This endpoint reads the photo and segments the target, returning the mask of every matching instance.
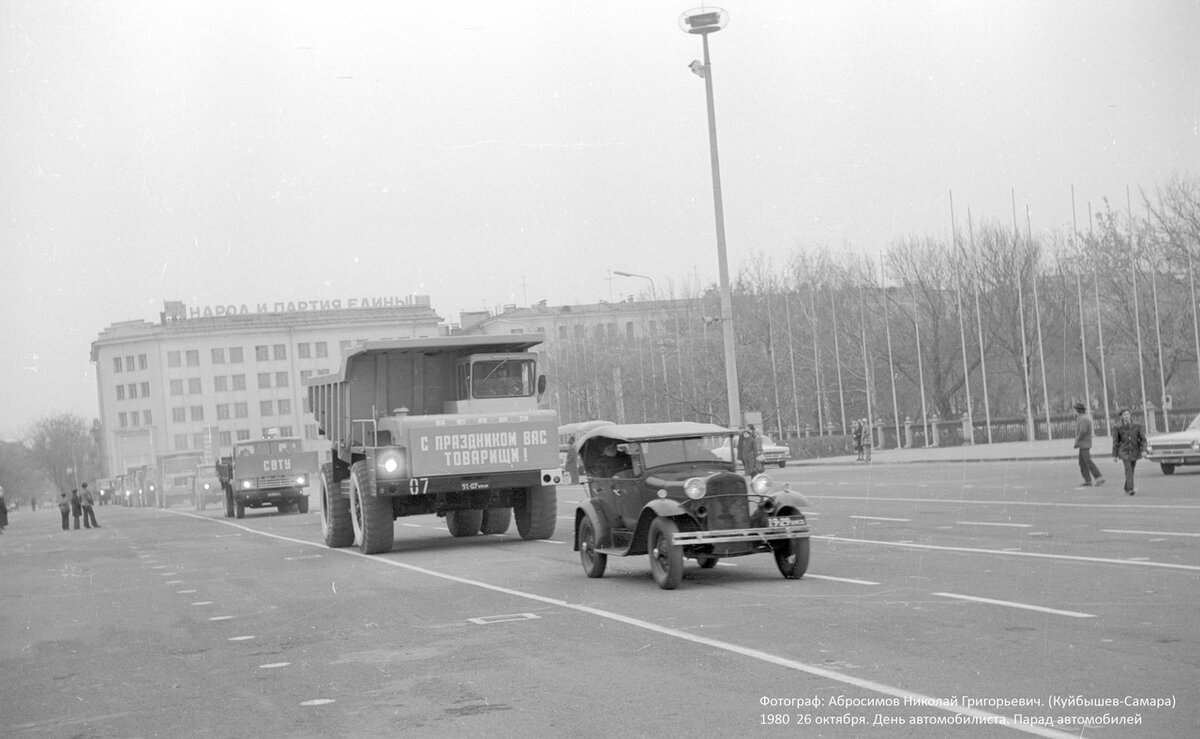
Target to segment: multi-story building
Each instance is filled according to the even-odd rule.
[[[308,411],[302,379],[339,370],[343,352],[353,344],[367,340],[433,337],[445,333],[441,318],[431,309],[427,295],[408,298],[359,299],[311,304],[276,304],[273,312],[263,303],[257,312],[232,307],[189,309],[181,302],[167,301],[157,324],[141,320],[113,323],[91,345],[91,360],[95,363],[100,416],[108,474],[118,475],[145,465],[156,465],[161,457],[177,452],[200,451],[210,457],[220,449],[228,450],[234,441],[262,437],[268,429],[276,429],[280,436],[297,436],[316,441],[319,433]]]

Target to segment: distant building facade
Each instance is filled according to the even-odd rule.
[[[145,465],[155,465],[161,456],[195,450],[210,458],[238,440],[261,438],[268,429],[277,429],[280,435],[317,440],[317,428],[308,411],[302,379],[339,370],[343,352],[358,341],[432,337],[445,333],[441,318],[431,309],[427,295],[402,298],[368,299],[317,303],[275,304],[277,310],[250,312],[245,307],[191,308],[178,301],[166,301],[158,324],[140,320],[115,323],[103,330],[91,346],[91,360],[96,366],[97,389],[107,473],[115,476]]]

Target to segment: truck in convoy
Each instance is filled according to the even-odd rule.
[[[225,496],[225,516],[243,519],[246,508],[274,507],[281,513],[296,510],[301,513],[307,513],[309,508],[306,489],[317,468],[317,453],[303,450],[303,440],[291,437],[279,438],[270,436],[264,439],[235,441],[230,455],[222,457],[216,465],[217,474]]]
[[[191,500],[193,496],[193,482],[196,472],[196,466],[203,461],[203,453],[194,451],[183,451],[163,454],[158,457],[158,468],[161,475],[162,493],[163,497],[161,503],[163,507],[169,507],[177,503]]]
[[[322,466],[319,482],[323,541],[330,547],[357,546],[366,554],[392,551],[396,517],[433,514],[444,518],[453,537],[505,533],[515,517],[518,532],[523,539],[547,539],[553,535],[556,521],[556,486],[563,481],[558,455],[557,413],[537,408],[547,380],[537,372],[537,356],[529,350],[543,341],[541,335],[461,336],[365,342],[347,350],[339,373],[306,378],[308,403],[322,433],[331,443],[331,463]]]
[[[201,511],[205,510],[208,504],[213,503],[221,504],[224,500],[224,491],[217,473],[217,465],[211,462],[197,464],[192,482],[192,493],[196,510]]]

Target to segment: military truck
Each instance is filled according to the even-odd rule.
[[[555,411],[537,409],[547,381],[537,370],[537,355],[529,351],[544,340],[538,335],[462,336],[364,342],[347,350],[339,373],[305,379],[309,405],[322,433],[331,443],[331,463],[322,466],[319,482],[323,540],[330,548],[356,545],[366,554],[392,551],[396,517],[433,514],[444,518],[453,537],[505,533],[515,517],[518,532],[523,539],[551,538],[556,525],[556,486],[562,482],[557,436],[558,420]]]
[[[223,457],[215,466],[225,497],[225,516],[243,519],[246,508],[274,507],[281,513],[293,510],[307,514],[309,507],[306,489],[317,468],[317,456],[315,452],[304,451],[302,439],[269,437],[264,439],[236,441],[231,454]]]
[[[224,491],[217,473],[217,465],[211,462],[197,464],[192,482],[192,493],[196,510],[204,511],[209,503],[221,503],[224,499]]]

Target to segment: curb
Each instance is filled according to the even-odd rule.
[[[825,459],[809,460],[793,460],[788,466],[856,466],[863,464],[867,466],[871,465],[924,464],[943,463],[947,464],[1001,462],[1061,461],[1074,461],[1078,458],[1073,455],[1053,456],[1022,456],[981,458],[977,457],[965,458],[894,459],[875,459],[868,463],[860,463],[855,460]]]

